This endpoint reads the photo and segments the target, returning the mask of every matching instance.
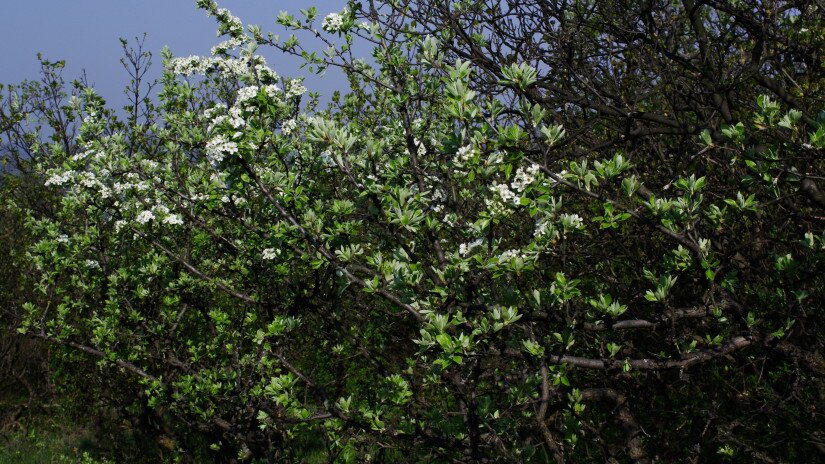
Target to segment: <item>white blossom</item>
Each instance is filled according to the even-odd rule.
[[[211,48],[211,53],[213,56],[223,54],[227,52],[228,50],[240,47],[244,42],[245,37],[239,37],[237,38],[233,37],[218,44]]]
[[[512,185],[515,190],[522,193],[528,186],[534,182],[539,171],[539,165],[533,164],[526,169],[521,166],[517,171],[512,182]]]
[[[132,184],[127,182],[126,183],[116,182],[113,186],[114,191],[119,194],[124,192],[125,191],[130,189],[134,187],[133,186]]]
[[[252,85],[254,86],[249,86],[239,89],[237,95],[237,99],[238,103],[243,103],[257,96],[260,87]]]
[[[71,180],[75,173],[72,169],[64,172],[52,174],[45,182],[45,186],[55,185],[59,186],[64,184]]]
[[[484,239],[480,238],[472,242],[460,244],[459,249],[459,256],[466,256],[470,253],[476,248],[483,244],[483,240]]]
[[[296,127],[297,127],[297,123],[295,119],[290,119],[288,120],[283,122],[281,126],[281,130],[284,135],[288,135],[293,132]]]
[[[270,260],[274,259],[279,255],[281,254],[281,249],[267,248],[263,250],[262,255],[262,259],[266,260]]]
[[[324,19],[322,25],[323,30],[327,31],[332,33],[340,31],[343,25],[344,19],[342,15],[338,13],[329,13]]]
[[[301,79],[295,78],[288,81],[287,89],[285,94],[285,98],[290,98],[294,96],[298,96],[304,94],[307,90],[303,84]]]
[[[279,88],[276,84],[265,85],[264,90],[266,94],[269,98],[275,98],[277,97],[279,92],[280,92],[280,86]]]
[[[490,189],[497,193],[501,200],[505,203],[512,203],[517,206],[520,204],[520,197],[505,183],[501,183],[499,184],[495,184],[490,187]]]
[[[138,214],[136,218],[136,221],[141,224],[145,224],[154,219],[156,219],[155,218],[154,214],[150,211],[149,210],[145,210]]]
[[[213,106],[203,111],[203,117],[206,119],[213,119],[217,114],[221,113],[227,109],[226,104],[218,103]]]
[[[170,214],[164,218],[162,222],[165,224],[172,225],[182,225],[183,221],[179,214]]]
[[[78,175],[77,182],[81,185],[87,188],[95,188],[98,186],[98,182],[93,172],[83,172]]]
[[[560,220],[562,225],[565,230],[574,230],[583,228],[583,219],[577,214],[569,214],[565,213],[560,216]]]
[[[228,9],[224,8],[219,8],[215,14],[216,18],[222,22],[226,26],[228,30],[227,32],[233,35],[237,35],[243,32],[243,25],[240,19],[232,14]]]
[[[456,156],[456,160],[460,163],[465,163],[471,159],[475,155],[475,150],[472,145],[468,144],[458,149]]]
[[[534,237],[539,237],[545,234],[549,229],[551,222],[549,217],[544,217],[537,222],[534,232]]]
[[[499,257],[499,263],[505,263],[510,261],[516,258],[520,258],[524,259],[527,257],[519,250],[514,249],[510,249],[503,252]]]
[[[211,162],[216,164],[221,162],[227,154],[234,154],[238,152],[238,147],[236,143],[226,139],[223,135],[219,135],[208,141],[205,149],[207,157]]]

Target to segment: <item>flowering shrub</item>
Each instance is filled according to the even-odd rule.
[[[585,453],[605,412],[616,411],[620,432],[604,435],[634,461],[649,460],[642,433],[655,433],[619,389],[656,376],[680,376],[694,366],[720,376],[727,361],[770,347],[822,370],[821,359],[787,340],[798,314],[813,310],[823,299],[822,265],[825,237],[808,204],[800,207],[798,221],[762,227],[770,215],[786,215],[780,200],[804,187],[804,170],[817,173],[822,159],[808,169],[779,153],[820,156],[825,143],[821,119],[805,127],[801,111],[785,110],[765,96],[749,120],[725,128],[717,138],[703,132],[685,154],[698,161],[658,174],[621,151],[605,157],[572,156],[564,129],[541,107],[518,93],[534,84],[537,71],[526,63],[504,67],[498,93],[480,94],[469,88],[475,68],[469,61],[445,62],[434,37],[413,38],[403,45],[383,41],[370,25],[357,30],[376,41],[375,62],[347,61],[342,47],[314,66],[342,65],[354,88],[324,112],[305,102],[303,80],[279,77],[250,44],[296,50],[295,38],[279,42],[206,0],[200,3],[229,38],[205,57],[174,58],[167,51],[157,121],[134,132],[113,122],[99,97],[88,89],[79,98],[80,125],[74,154],[52,144],[38,169],[58,199],[49,214],[27,211],[30,230],[38,239],[30,251],[43,299],[26,304],[21,331],[98,356],[102,365],[130,372],[144,389],[147,402],[207,435],[215,452],[245,458],[272,456],[289,459],[317,450],[344,461],[525,461]],[[353,9],[325,16],[322,29],[351,44]],[[278,21],[289,28],[313,30],[314,9],[303,22],[283,13]],[[763,242],[748,246],[748,235]]]

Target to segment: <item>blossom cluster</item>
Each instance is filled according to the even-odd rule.
[[[343,15],[339,13],[331,13],[324,18],[322,25],[323,30],[333,33],[335,32],[339,32],[343,26],[344,20]]]
[[[135,219],[139,224],[145,224],[155,219],[155,218],[154,214],[150,211],[148,210],[144,210],[137,215]]]
[[[506,264],[515,259],[527,260],[529,258],[527,254],[520,250],[516,249],[508,249],[503,252],[499,255],[498,260],[500,264]]]
[[[475,155],[475,149],[472,145],[468,144],[458,149],[455,159],[458,163],[464,164],[471,160]]]
[[[521,202],[521,197],[524,192],[530,185],[536,181],[536,177],[539,171],[539,166],[532,164],[526,168],[522,167],[518,169],[510,186],[506,183],[495,183],[488,188],[493,192],[493,198],[488,198],[485,202],[491,214],[500,216],[506,214],[508,210],[506,205],[520,206]]]
[[[284,135],[290,135],[297,127],[297,123],[295,119],[294,118],[283,122],[281,126],[281,130]]]
[[[216,45],[212,47],[211,51],[211,55],[215,56],[222,55],[226,54],[229,50],[235,49],[243,45],[245,41],[245,37],[239,37],[237,38],[233,37]]]
[[[478,247],[482,246],[485,241],[481,238],[480,238],[468,243],[463,243],[459,245],[459,255],[463,257],[467,256]]]
[[[530,185],[534,182],[539,171],[539,166],[535,164],[532,164],[525,169],[524,167],[520,167],[517,171],[512,182],[512,187],[518,192],[523,192]]]
[[[285,94],[285,98],[289,99],[289,98],[302,95],[306,93],[307,89],[303,84],[302,79],[295,78],[288,81],[286,90]]]
[[[584,227],[583,220],[578,214],[571,214],[565,213],[560,216],[560,222],[564,230],[567,231],[582,229]]]
[[[231,14],[229,10],[225,8],[219,8],[216,12],[215,16],[219,20],[223,27],[221,29],[232,36],[237,37],[243,33],[243,24],[239,18]]]
[[[259,91],[259,87],[254,85],[244,87],[238,90],[237,95],[237,102],[241,104],[256,97]]]
[[[264,80],[272,80],[277,79],[278,75],[266,65],[265,59],[258,55],[237,58],[220,56],[212,57],[193,56],[173,58],[167,62],[166,68],[173,73],[181,76],[204,75],[214,71],[229,79],[237,79],[247,77]]]
[[[68,170],[63,172],[53,171],[51,175],[45,182],[45,186],[50,186],[54,185],[57,186],[61,186],[67,183],[74,177],[75,173],[73,170]]]
[[[281,254],[281,249],[267,248],[262,251],[262,259],[265,260],[272,260],[274,259]]]
[[[205,151],[208,160],[214,164],[218,164],[222,162],[225,156],[237,153],[238,151],[238,146],[236,142],[227,139],[222,135],[217,135],[207,142]]]

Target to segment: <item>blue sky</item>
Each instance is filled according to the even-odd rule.
[[[195,7],[195,0],[0,0],[0,58],[0,83],[8,84],[38,77],[37,53],[41,51],[48,60],[67,60],[64,75],[69,81],[85,71],[99,93],[116,106],[121,106],[125,101],[121,91],[129,79],[119,62],[121,55],[119,37],[130,39],[147,33],[146,48],[154,53],[155,72],[160,69],[159,51],[167,44],[176,55],[208,54],[211,46],[218,42],[214,20]],[[284,10],[297,14],[299,9],[315,5],[321,18],[329,12],[340,11],[346,0],[218,0],[219,5],[228,8],[246,24],[259,24],[264,30],[284,35],[285,31],[274,22],[279,11]],[[305,74],[298,69],[299,61],[261,50],[271,65],[280,75],[297,76]],[[308,79],[307,88],[325,93],[340,88],[343,83],[337,73],[329,72],[325,77]]]

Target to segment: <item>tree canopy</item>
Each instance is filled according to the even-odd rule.
[[[142,81],[152,54],[123,44],[131,80],[130,106],[119,116],[83,81],[64,86],[59,63],[44,61],[44,80],[8,87],[0,112],[3,152],[14,167],[4,178],[4,212],[26,232],[3,258],[25,273],[3,297],[18,333],[97,360],[100,371],[65,374],[97,377],[125,394],[111,402],[152,410],[178,442],[173,447],[185,456],[200,436],[216,460],[314,462],[815,462],[825,454],[823,327],[820,315],[825,299],[825,173],[824,6],[815,1],[362,1],[320,18],[315,8],[276,17],[286,37],[245,24],[210,0],[197,1],[225,38],[208,56],[177,57],[165,49],[156,100]],[[261,46],[305,58],[307,73],[341,69],[351,88],[323,102],[299,77],[282,76],[258,53]],[[353,50],[371,47],[370,58]]]

